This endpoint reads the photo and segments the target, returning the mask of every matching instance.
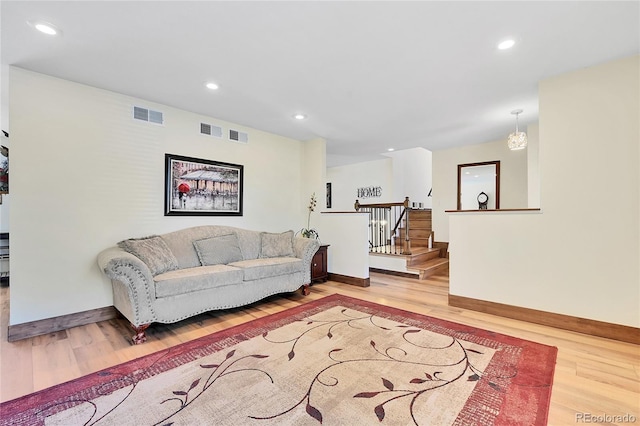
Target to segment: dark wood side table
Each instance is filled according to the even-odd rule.
[[[311,283],[318,281],[326,282],[328,280],[327,259],[327,250],[330,245],[320,245],[319,249],[315,254],[312,260],[311,265]]]

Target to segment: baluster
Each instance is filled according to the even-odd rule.
[[[388,224],[387,235],[387,239],[389,246],[389,253],[391,254],[393,253],[393,249],[392,244],[393,244],[392,237],[391,233],[393,228],[394,223],[393,220],[393,207],[389,207],[388,212]]]
[[[409,232],[410,234],[410,222],[409,218],[410,214],[410,209],[407,205],[407,207],[405,207],[405,216],[406,220],[405,224],[406,226],[405,233],[405,237],[406,249],[404,253],[406,255],[410,255],[411,253],[411,246]],[[408,205],[408,196],[407,198],[407,203]]]
[[[382,237],[383,223],[383,210],[382,208],[378,208],[378,230],[377,228],[378,242],[380,249],[381,247],[381,252],[384,252]]]
[[[381,253],[380,238],[380,208],[376,208],[376,242],[378,249],[378,253]]]
[[[377,208],[373,208],[374,214],[373,227],[373,232],[374,244],[376,248],[376,252],[379,252],[378,235],[377,228],[378,210]]]
[[[382,210],[383,218],[383,222],[382,220],[383,225],[381,229],[381,235],[383,240],[382,243],[384,247],[384,253],[387,254],[387,232],[388,228],[387,215],[387,210],[386,208]]]
[[[386,255],[386,246],[385,229],[386,225],[385,221],[386,213],[386,209],[382,208],[380,209],[381,219],[380,236],[381,240],[381,244],[383,247],[383,251]]]
[[[372,244],[372,251],[374,252],[376,251],[375,238],[375,210],[374,208],[370,208],[370,236]]]
[[[374,251],[376,251],[375,234],[375,209],[371,207],[371,222],[370,227],[371,231],[372,247]]]
[[[397,240],[396,236],[394,231],[394,233],[391,237],[393,246],[393,252],[394,254],[398,254],[397,249]],[[394,206],[392,211],[393,211],[392,223],[396,223],[397,222],[398,214],[398,207]]]
[[[373,213],[373,209],[368,207],[367,212],[368,210],[369,220],[369,231],[370,251],[374,252],[375,250],[374,237],[373,225],[374,227]]]

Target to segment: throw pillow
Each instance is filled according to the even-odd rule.
[[[225,264],[243,260],[243,257],[236,233],[194,241],[193,243],[199,259],[202,266]]]
[[[285,257],[294,257],[293,240],[294,234],[292,230],[281,233],[273,233],[261,232],[261,248],[259,257],[262,258]]]
[[[166,272],[178,269],[178,264],[177,260],[163,239],[159,236],[153,236],[149,237],[136,239],[130,239],[119,242],[118,246],[137,257],[149,267],[153,276]]]

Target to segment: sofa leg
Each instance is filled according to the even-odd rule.
[[[149,324],[143,324],[139,326],[136,326],[132,324],[131,325],[133,329],[136,333],[132,338],[134,344],[138,345],[144,343],[146,340],[146,335],[145,330],[151,325]]]
[[[310,285],[308,284],[303,284],[302,289],[302,295],[305,296],[309,295],[310,293]]]

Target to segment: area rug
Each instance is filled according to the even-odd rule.
[[[557,348],[339,295],[333,295],[262,318],[62,384],[1,404],[0,415],[2,425],[317,425],[546,425]]]

